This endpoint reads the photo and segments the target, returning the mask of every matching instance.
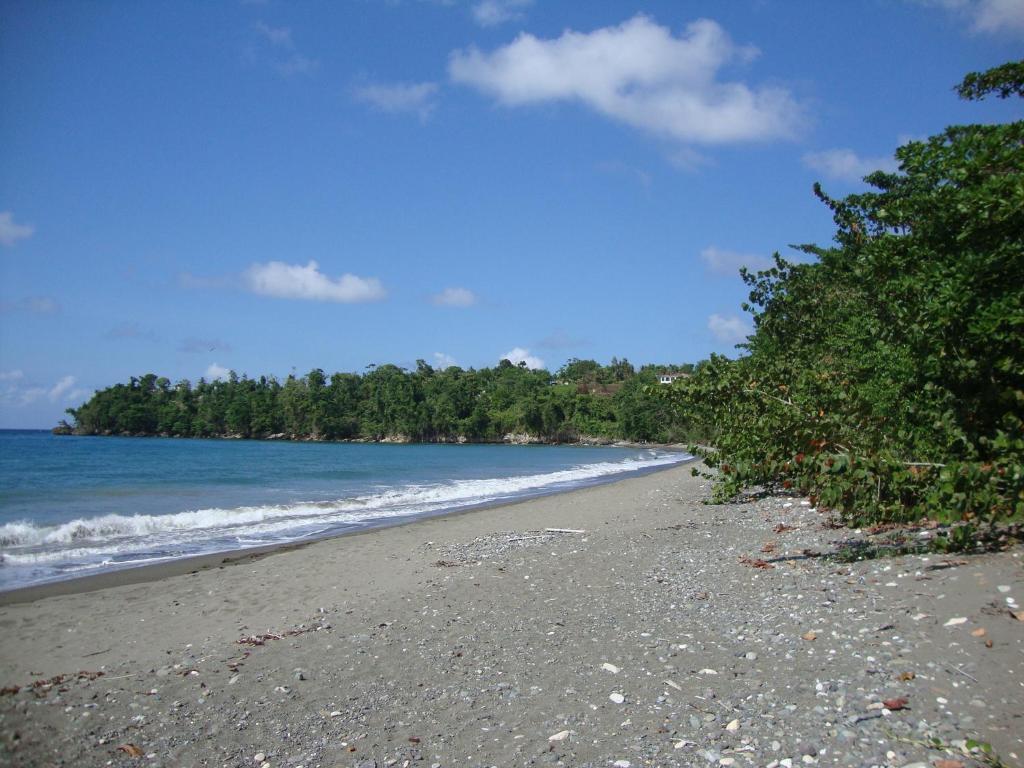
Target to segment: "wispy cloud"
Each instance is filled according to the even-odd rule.
[[[722,343],[735,344],[743,341],[752,333],[752,329],[746,321],[736,315],[723,316],[716,313],[709,316],[707,326],[716,340]]]
[[[346,273],[337,278],[332,278],[320,272],[318,262],[311,260],[305,266],[275,261],[253,264],[243,275],[243,283],[252,293],[279,298],[346,303],[378,301],[387,295],[378,278],[362,277]]]
[[[25,379],[24,372],[19,369],[0,373],[0,381],[4,385],[0,390],[0,400],[9,405],[19,407],[27,406],[40,401],[48,401],[52,403],[67,402],[80,398],[87,393],[83,390],[74,388],[76,377],[72,375],[65,375],[51,385],[39,385],[26,382],[32,386],[23,386]]]
[[[230,345],[218,339],[206,339],[193,337],[189,337],[182,340],[178,347],[178,351],[183,353],[190,354],[204,353],[216,351],[228,352],[232,349]]]
[[[953,13],[969,22],[969,28],[972,33],[997,34],[1019,36],[1024,35],[1024,3],[1019,0],[913,0],[916,4],[942,8]]]
[[[552,350],[563,350],[577,348],[583,346],[587,343],[585,339],[575,337],[563,330],[559,329],[536,342],[535,346],[545,349]]]
[[[257,21],[253,27],[260,46],[254,46],[249,53],[253,58],[257,58],[257,48],[261,47],[269,57],[272,65],[279,73],[285,76],[311,74],[319,68],[319,61],[310,57],[298,50],[295,43],[292,29],[286,26],[276,27],[269,25],[262,21]]]
[[[255,24],[255,30],[272,46],[289,49],[293,49],[294,45],[291,28],[287,27],[272,27],[261,21]]]
[[[473,87],[510,107],[551,102],[581,103],[609,118],[681,143],[718,144],[794,137],[803,127],[805,110],[788,90],[778,87],[755,87],[742,82],[719,80],[720,70],[728,64],[749,62],[759,54],[754,47],[736,45],[718,23],[705,19],[690,23],[679,37],[645,15],[638,15],[622,24],[585,33],[567,30],[558,38],[544,40],[523,32],[513,42],[488,53],[474,47],[450,53],[448,71],[452,81]]]
[[[523,363],[530,369],[543,369],[545,364],[543,359],[530,353],[530,350],[520,347],[516,347],[501,356],[499,359],[506,359],[515,365]]]
[[[432,295],[431,298],[432,303],[438,306],[461,307],[467,307],[475,305],[478,301],[477,296],[471,291],[467,289],[459,287],[448,287],[439,293]]]
[[[10,301],[4,301],[0,302],[0,312],[26,312],[36,314],[52,314],[60,311],[60,305],[54,298],[43,296],[36,296]]]
[[[13,212],[9,211],[4,211],[0,213],[0,245],[8,247],[12,247],[20,240],[26,239],[30,237],[34,234],[35,230],[34,226],[30,224],[20,224],[15,221]]]
[[[609,175],[616,176],[632,180],[645,188],[650,188],[652,181],[652,177],[650,173],[642,169],[620,161],[607,161],[597,164],[597,169],[601,172]]]
[[[474,19],[480,26],[489,27],[498,25],[523,18],[525,9],[533,4],[533,0],[481,0],[472,6],[471,11]]]
[[[284,76],[299,75],[309,75],[316,71],[319,67],[319,61],[301,54],[296,53],[281,61],[275,63],[275,69]]]
[[[113,340],[134,340],[150,342],[159,342],[160,338],[153,329],[143,328],[139,323],[131,321],[124,321],[110,328],[104,335],[105,338]]]
[[[370,105],[381,111],[392,114],[403,113],[414,113],[422,120],[427,120],[435,109],[438,84],[431,82],[409,83],[373,84],[356,87],[353,91],[354,98]]]
[[[897,170],[898,164],[894,158],[881,156],[875,157],[864,157],[857,154],[854,150],[846,148],[839,148],[805,153],[802,159],[806,166],[833,179],[850,182],[860,181],[865,176],[878,170],[893,172]]]
[[[752,270],[758,271],[770,268],[773,263],[771,258],[758,254],[746,254],[713,246],[709,246],[701,251],[700,256],[709,272],[720,275],[736,276],[742,266]]]

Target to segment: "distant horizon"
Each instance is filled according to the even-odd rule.
[[[361,2],[166,4],[110,0],[89,4],[42,1],[0,4],[0,97],[5,168],[0,180],[0,425],[46,429],[93,391],[147,371],[193,381],[232,370],[283,377],[312,369],[360,371],[380,359],[411,368],[423,354],[432,366],[490,367],[503,358],[553,370],[572,357],[701,360],[713,353],[731,354],[752,329],[739,267],[765,268],[776,250],[788,259],[808,258],[787,244],[831,242],[832,214],[810,191],[816,181],[835,198],[866,189],[861,177],[877,169],[893,171],[896,146],[941,132],[948,125],[1020,118],[1019,103],[963,103],[952,90],[964,75],[1019,58],[1024,34],[1024,4],[985,0],[840,3],[648,0],[628,9],[610,0],[573,4],[525,0],[369,3]]]

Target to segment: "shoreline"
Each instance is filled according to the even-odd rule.
[[[0,606],[0,761],[17,767],[44,764],[251,767],[257,754],[273,768],[428,766],[688,766],[904,766],[960,757],[964,738],[988,742],[1008,766],[1023,764],[1024,626],[1007,608],[1010,599],[1024,601],[1022,550],[955,558],[912,555],[846,564],[821,556],[839,548],[852,532],[828,527],[823,516],[798,498],[767,497],[706,506],[707,482],[680,465],[660,471],[584,489],[333,538],[142,582]]]
[[[0,607],[20,603],[28,603],[54,596],[74,595],[126,585],[145,583],[230,565],[234,565],[340,538],[354,537],[385,529],[412,525],[433,519],[455,516],[504,507],[512,507],[542,498],[575,493],[589,489],[626,481],[630,479],[690,465],[698,459],[692,456],[679,462],[633,470],[621,476],[605,480],[599,478],[584,482],[577,487],[532,493],[513,500],[496,500],[441,510],[416,517],[391,519],[385,518],[356,529],[307,539],[199,554],[145,564],[127,566],[104,571],[7,589],[0,589]]]

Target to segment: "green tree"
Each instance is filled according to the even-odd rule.
[[[816,186],[815,193],[831,209],[837,229],[832,247],[802,246],[815,262],[794,264],[777,257],[773,269],[743,276],[752,290],[747,308],[754,313],[755,333],[737,361],[715,356],[669,394],[690,418],[702,424],[717,449],[703,454],[719,471],[719,494],[726,497],[749,485],[796,487],[857,523],[923,517],[993,521],[1024,512],[1024,344],[1024,122],[954,126],[925,141],[913,141],[897,149],[898,173],[875,172],[866,178],[874,190],[836,201]],[[1017,63],[967,77],[958,89],[966,97],[1020,94],[1022,65]]]

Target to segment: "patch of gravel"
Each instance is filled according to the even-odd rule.
[[[825,556],[852,533],[833,529],[804,499],[767,497],[717,507],[700,503],[708,489],[684,471],[669,471],[596,490],[570,520],[577,533],[551,532],[522,504],[498,518],[464,516],[423,536],[412,525],[401,535],[416,539],[404,566],[410,578],[374,592],[377,576],[366,572],[359,596],[324,590],[306,622],[257,630],[239,624],[236,642],[205,640],[197,613],[196,642],[166,650],[162,664],[141,666],[127,658],[96,667],[104,675],[76,677],[33,688],[30,680],[3,681],[24,686],[0,697],[1,761],[11,765],[195,765],[275,768],[455,766],[769,766],[935,766],[940,759],[980,766],[979,754],[965,754],[968,737],[991,743],[1007,765],[1019,765],[1024,731],[1024,624],[1010,612],[1024,596],[1021,551],[961,558],[910,556],[844,564]]]

